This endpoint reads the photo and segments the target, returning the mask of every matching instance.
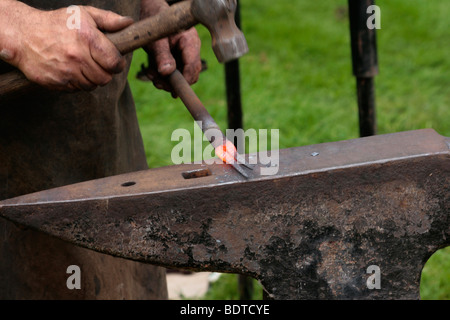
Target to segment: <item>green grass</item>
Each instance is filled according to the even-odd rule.
[[[222,274],[219,279],[211,284],[209,290],[202,299],[207,300],[240,300],[238,282],[238,275],[234,274]],[[253,287],[251,299],[254,300],[263,300],[263,290],[261,285],[254,279],[252,285]]]
[[[242,26],[251,51],[240,60],[245,128],[266,129],[280,129],[280,148],[286,148],[354,138],[358,137],[358,122],[354,80],[351,66],[348,18],[346,12],[347,0],[332,1],[288,0],[271,1],[267,0],[241,0]],[[428,128],[432,128],[442,135],[450,136],[450,104],[449,81],[450,69],[449,48],[450,30],[448,23],[450,8],[447,0],[378,0],[377,4],[381,9],[381,29],[377,31],[377,36],[380,74],[376,77],[376,94],[378,129],[380,134]],[[194,124],[188,112],[180,101],[172,99],[169,94],[157,90],[149,83],[139,82],[133,78],[145,58],[144,51],[136,51],[134,58],[130,78],[150,167],[171,165],[170,152],[176,143],[170,140],[173,129],[184,128],[193,132]],[[197,26],[203,43],[202,56],[208,63],[208,69],[193,88],[222,129],[226,129],[226,108],[223,66],[218,64],[212,52],[208,33],[204,27]],[[423,271],[422,299],[450,299],[450,249],[438,251]]]
[[[421,298],[424,300],[450,300],[450,246],[440,250],[433,255],[431,257],[426,264],[422,272],[421,285],[420,289]]]

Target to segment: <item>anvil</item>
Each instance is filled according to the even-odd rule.
[[[279,172],[272,176],[258,176],[244,180],[227,165],[188,164],[165,167],[94,180],[0,201],[0,216],[7,219],[83,247],[115,256],[172,268],[244,274],[259,279],[268,298],[277,299],[418,299],[421,271],[428,258],[437,250],[450,244],[450,140],[429,129],[425,129],[279,150]],[[380,271],[381,286],[375,289],[368,284],[373,265]]]

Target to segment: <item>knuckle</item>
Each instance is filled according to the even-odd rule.
[[[73,69],[69,67],[67,67],[61,70],[61,81],[64,82],[68,82],[75,77],[74,76],[75,73]]]
[[[117,55],[111,54],[107,59],[107,64],[109,68],[112,72],[118,73],[122,71],[124,69],[125,65],[125,60]]]
[[[91,17],[91,14],[92,10],[95,10],[95,8],[91,6],[87,5],[79,5],[81,18],[83,20],[89,18],[87,17]]]
[[[93,34],[91,30],[88,26],[82,24],[81,26],[77,31],[79,39],[84,42],[89,43],[93,40]]]
[[[108,74],[107,74],[103,76],[102,81],[99,82],[98,85],[103,86],[104,86],[111,82],[113,78],[112,79],[112,75]]]
[[[198,74],[202,71],[203,68],[201,60],[198,60],[195,65],[195,73]]]
[[[68,60],[73,61],[75,61],[79,59],[79,55],[78,52],[77,52],[72,48],[67,48],[67,50],[65,54],[68,59]]]
[[[104,15],[105,19],[109,20],[111,19],[115,19],[117,16],[117,14],[110,10],[106,10],[105,12],[104,10]]]
[[[83,60],[83,55],[79,48],[77,47],[68,47],[66,52],[65,54],[67,58],[69,61],[69,63],[72,62],[81,64]],[[68,70],[71,68],[67,68]]]

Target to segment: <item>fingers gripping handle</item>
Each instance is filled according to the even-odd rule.
[[[190,28],[197,24],[198,22],[191,12],[191,5],[192,1],[182,1],[154,16],[135,23],[121,31],[111,34],[106,35],[115,45],[122,54],[126,54],[152,42]]]
[[[195,25],[197,21],[192,14],[191,9],[191,5],[192,1],[183,1],[174,5],[157,15],[140,21],[116,33],[107,34],[108,38],[117,48],[121,54],[126,54],[147,44],[170,35],[191,27]],[[0,100],[6,100],[8,99],[38,86],[28,80],[22,72],[16,70],[0,76]]]
[[[119,51],[123,54],[130,52],[154,41],[179,32],[189,28],[199,23],[203,24],[211,32],[213,50],[219,62],[223,63],[240,57],[248,52],[248,48],[246,40],[244,36],[235,23],[235,16],[237,5],[236,0],[190,0],[179,2],[155,16],[138,22],[117,33],[109,34],[108,38],[115,44]]]
[[[109,34],[107,36],[116,46],[122,54],[126,54],[147,44],[172,34],[174,34],[200,23],[204,24],[211,33],[213,49],[219,62],[226,62],[238,58],[248,52],[248,47],[244,35],[237,27],[234,18],[237,5],[236,0],[188,0],[179,2],[155,16],[145,19],[134,24],[117,33]],[[13,93],[18,94],[35,86],[19,71],[14,71],[4,75],[0,75],[0,100],[7,99],[9,95]]]

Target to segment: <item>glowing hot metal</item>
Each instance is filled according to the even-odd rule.
[[[183,102],[193,117],[200,126],[203,132],[208,140],[214,148],[216,155],[226,164],[230,165],[245,178],[249,178],[248,174],[243,170],[242,166],[244,166],[251,170],[254,168],[245,161],[245,158],[238,153],[233,143],[226,139],[224,135],[222,134],[219,127],[194,92],[182,74],[177,70],[168,77],[175,92]],[[221,132],[220,133],[219,137],[213,133]]]

